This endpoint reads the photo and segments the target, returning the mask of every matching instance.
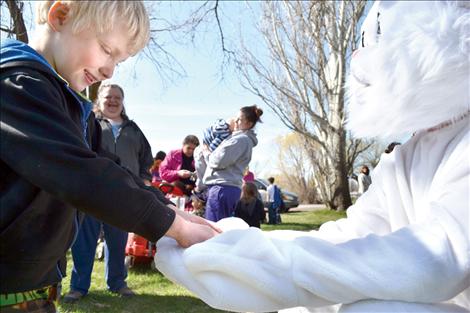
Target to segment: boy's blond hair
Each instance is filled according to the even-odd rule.
[[[145,47],[149,39],[150,31],[149,18],[144,5],[141,1],[130,0],[132,1],[60,1],[68,5],[70,9],[69,13],[71,18],[73,32],[77,33],[86,29],[93,29],[99,34],[103,34],[112,30],[113,26],[120,22],[124,23],[129,35],[128,51],[132,56]],[[46,24],[49,10],[52,5],[55,1],[41,1],[37,3],[36,12],[36,24]]]

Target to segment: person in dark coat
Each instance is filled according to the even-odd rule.
[[[235,217],[238,217],[244,220],[249,226],[254,227],[260,228],[260,222],[265,220],[265,215],[263,202],[257,198],[257,189],[255,184],[248,182],[242,186],[242,191],[241,198],[236,205],[235,212]]]

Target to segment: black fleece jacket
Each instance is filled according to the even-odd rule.
[[[83,115],[78,98],[50,68],[36,61],[21,61],[2,64],[0,75],[1,108],[0,115],[1,127],[0,140],[0,293],[12,293],[40,288],[60,281],[65,272],[64,255],[74,240],[81,218],[77,209],[107,223],[128,231],[137,233],[152,241],[156,241],[165,234],[174,220],[176,214],[164,204],[160,194],[139,184],[133,176],[99,151],[99,129],[92,129],[98,125],[89,119],[86,140],[84,140]]]
[[[102,133],[102,140],[101,144],[102,148],[111,152],[119,156],[122,165],[141,178],[141,179],[151,181],[152,179],[149,169],[153,163],[153,158],[150,145],[147,140],[144,134],[135,122],[125,118],[120,129],[119,135],[115,138],[113,134],[111,123],[106,119],[102,117],[96,117],[101,127]]]

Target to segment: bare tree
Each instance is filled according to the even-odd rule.
[[[348,165],[347,134],[345,130],[344,84],[348,60],[357,41],[357,24],[364,11],[366,1],[312,1],[306,2],[300,1],[263,2],[262,7],[263,14],[258,29],[264,41],[267,52],[266,56],[256,53],[242,43],[241,53],[238,59],[238,65],[243,78],[245,87],[263,100],[280,118],[287,127],[302,135],[305,139],[305,145],[316,150],[309,155],[316,169],[316,183],[323,201],[330,209],[344,210],[351,204],[347,176],[349,170]],[[363,149],[358,146],[350,150],[353,158]]]
[[[5,4],[8,10],[10,16],[10,20],[9,25],[3,25],[3,18],[2,20],[2,24],[0,27],[0,31],[6,32],[9,37],[14,35],[16,39],[25,43],[29,42],[27,30],[23,16],[24,5],[24,1],[14,0],[2,0],[0,3],[0,7],[4,7]]]
[[[151,35],[149,43],[143,53],[145,57],[152,61],[156,68],[163,82],[173,82],[175,78],[181,78],[186,74],[184,68],[176,57],[171,53],[170,48],[175,44],[183,46],[189,46],[194,43],[196,38],[199,33],[212,32],[218,35],[219,39],[220,49],[223,59],[221,66],[221,74],[223,77],[223,71],[234,56],[234,52],[228,48],[226,41],[227,41],[220,18],[221,9],[219,0],[208,0],[199,2],[174,2],[168,1],[146,2],[150,17],[151,25]],[[169,13],[175,11],[179,13],[172,17]]]
[[[145,2],[150,15],[151,29],[151,36],[148,44],[139,58],[137,58],[136,63],[142,57],[149,59],[156,68],[156,74],[159,75],[164,85],[170,83],[185,76],[185,69],[171,51],[171,46],[175,44],[180,45],[188,45],[193,42],[198,32],[204,23],[215,24],[216,29],[215,32],[219,35],[221,51],[224,58],[224,63],[229,60],[233,53],[226,45],[226,40],[220,19],[220,12],[219,0],[194,3],[174,3],[163,1],[149,1]],[[24,8],[27,4],[32,5],[32,2],[19,0],[0,0],[0,5],[2,9],[2,18],[0,27],[0,31],[7,33],[8,38],[13,36],[18,40],[28,43],[28,28],[25,23],[24,18]],[[174,6],[176,11],[181,11],[182,8],[191,8],[186,10],[186,14],[178,14],[178,19],[171,19],[167,16],[168,10],[164,7]],[[95,98],[99,83],[90,88],[89,95],[92,100]]]
[[[384,152],[386,148],[386,143],[375,141],[369,148],[363,152],[355,159],[353,164],[352,164],[354,169],[356,169],[362,166],[362,165],[366,165],[372,168],[375,168],[379,162],[381,157]]]
[[[353,138],[349,132],[347,138],[346,162],[349,176],[353,174],[353,170],[358,166],[358,163],[363,164],[367,164],[373,167],[376,166],[384,149],[384,145],[374,140],[369,140],[357,139]]]

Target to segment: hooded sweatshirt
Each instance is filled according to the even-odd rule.
[[[253,147],[257,145],[258,141],[255,132],[251,129],[243,131],[236,131],[212,152],[209,158],[208,166],[203,179],[204,185],[220,185],[240,187],[242,186],[243,174],[245,169],[249,164],[251,160]]]

